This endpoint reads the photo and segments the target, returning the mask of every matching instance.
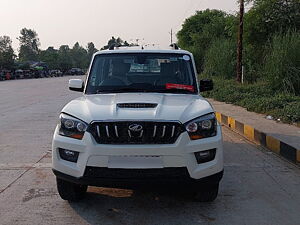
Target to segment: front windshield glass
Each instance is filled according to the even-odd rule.
[[[158,92],[186,94],[197,94],[198,92],[192,62],[190,56],[185,54],[139,53],[117,53],[115,54],[105,54],[97,55],[94,60],[89,77],[86,90],[86,94],[110,93],[127,92]]]

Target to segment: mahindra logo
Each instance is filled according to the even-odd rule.
[[[131,137],[142,137],[143,133],[143,126],[138,124],[131,124],[130,126],[129,124],[128,131],[128,135]]]
[[[132,131],[137,132],[142,130],[144,128],[140,125],[136,124],[133,124],[129,126],[129,130]]]

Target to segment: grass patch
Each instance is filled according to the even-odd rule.
[[[300,123],[300,96],[296,96],[291,94],[276,92],[270,88],[268,84],[264,82],[259,82],[252,84],[239,84],[233,80],[226,80],[219,78],[213,77],[215,87],[213,91],[205,93],[203,93],[203,97],[212,98],[216,100],[232,104],[241,106],[245,108],[249,111],[271,115],[276,119],[280,118],[283,122],[294,123]]]
[[[281,90],[282,92],[295,94],[299,96],[300,94],[300,32],[287,32],[286,34],[274,35],[268,54],[266,56],[265,62],[262,71],[263,77],[266,77],[269,82],[271,87],[275,90]]]

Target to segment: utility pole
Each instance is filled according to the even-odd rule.
[[[240,5],[239,22],[238,40],[237,55],[237,74],[236,81],[240,83],[242,79],[242,75],[243,69],[242,71],[243,49],[243,30],[244,24],[243,20],[244,14],[244,0],[240,0]]]
[[[169,31],[169,33],[171,37],[171,43],[169,44],[173,44],[173,31],[172,28],[170,33]]]

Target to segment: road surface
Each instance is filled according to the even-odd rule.
[[[221,184],[219,198],[214,203],[198,203],[179,193],[150,193],[138,191],[103,188],[89,188],[87,198],[80,203],[74,203],[70,204],[60,198],[56,190],[55,178],[51,170],[51,144],[52,134],[58,120],[59,111],[70,100],[80,95],[80,93],[70,92],[67,88],[68,77],[52,78],[0,82],[0,218],[0,224],[44,224],[94,224],[139,225],[158,224],[163,225],[218,224],[231,225],[238,224],[273,225],[286,224],[295,225],[300,224],[300,169],[296,166],[263,149],[247,141],[236,133],[224,128],[225,162],[225,173]]]

